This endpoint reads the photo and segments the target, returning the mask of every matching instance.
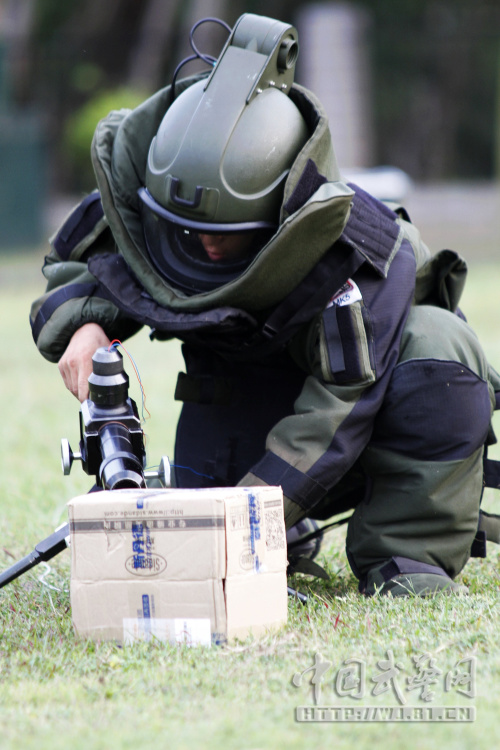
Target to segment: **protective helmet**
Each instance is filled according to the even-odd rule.
[[[253,256],[277,230],[284,184],[292,163],[309,136],[306,124],[298,108],[289,97],[298,51],[297,31],[292,26],[261,16],[246,13],[237,22],[209,77],[197,81],[182,92],[169,107],[149,150],[145,186],[139,190],[145,239],[149,254],[158,271],[177,288],[189,294],[212,289],[238,276],[251,260],[252,254],[236,262],[210,262],[198,238],[199,234],[228,234],[252,232]]]

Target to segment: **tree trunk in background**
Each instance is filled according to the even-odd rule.
[[[143,18],[136,43],[130,57],[129,73],[128,82],[132,87],[154,91],[167,84],[162,79],[165,63],[171,49],[177,47],[178,28],[175,22],[178,16],[181,4],[185,4],[185,0],[149,0],[148,6]]]

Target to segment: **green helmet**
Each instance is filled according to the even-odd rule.
[[[277,229],[285,181],[291,166],[309,136],[308,128],[300,111],[288,95],[292,86],[298,50],[297,32],[294,27],[272,19],[245,13],[237,22],[209,77],[196,81],[175,99],[167,111],[149,150],[145,186],[139,190],[146,243],[151,257],[158,270],[179,288],[191,292],[212,288],[237,276],[248,261],[214,267],[196,244],[197,233],[217,234],[256,231],[258,238],[256,252]]]

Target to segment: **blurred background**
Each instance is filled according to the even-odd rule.
[[[190,27],[202,17],[215,16],[232,25],[244,11],[267,15],[297,25],[301,48],[296,80],[314,90],[328,110],[337,157],[346,175],[382,197],[402,198],[434,249],[451,244],[466,255],[495,252],[500,234],[500,3],[496,0],[348,0],[340,2],[308,2],[304,0],[62,0],[0,0],[0,251],[39,246],[80,196],[95,186],[89,156],[90,141],[97,121],[113,108],[132,107],[169,81],[178,62],[191,53],[188,40]],[[202,51],[217,55],[226,39],[225,29],[209,23],[197,29],[196,40]],[[183,69],[184,76],[201,68],[193,62]]]
[[[95,186],[88,152],[96,123],[112,109],[135,106],[157,89],[169,84],[177,64],[191,53],[188,34],[195,21],[208,16],[219,17],[232,26],[243,12],[254,12],[295,24],[299,31],[300,52],[296,80],[314,90],[327,109],[338,159],[344,174],[380,197],[401,199],[432,250],[450,247],[464,255],[471,270],[461,306],[481,340],[490,361],[500,370],[500,338],[497,331],[500,228],[500,0],[351,0],[320,2],[297,0],[0,0],[0,401],[2,408],[0,431],[0,526],[7,549],[21,554],[58,524],[68,499],[88,489],[88,477],[77,469],[63,478],[59,464],[60,437],[77,444],[77,402],[64,387],[55,366],[41,358],[32,341],[27,315],[32,301],[43,293],[45,283],[40,271],[49,238],[74,203]],[[178,342],[151,344],[144,330],[126,344],[139,366],[152,416],[146,427],[151,464],[162,455],[172,455],[179,403],[170,398],[182,362]],[[196,42],[203,52],[218,55],[227,33],[218,25],[205,24],[196,31]],[[132,397],[140,404],[141,393],[129,367]],[[200,67],[190,62],[180,76],[195,72]],[[500,443],[491,455],[500,458]]]

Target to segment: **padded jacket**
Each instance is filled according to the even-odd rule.
[[[77,206],[53,238],[43,271],[47,281],[46,291],[31,307],[32,334],[42,355],[51,361],[58,361],[75,330],[86,322],[99,322],[110,338],[126,339],[144,325],[151,326],[158,338],[178,338],[193,346],[206,346],[233,361],[261,362],[284,350],[304,373],[302,388],[292,412],[273,426],[267,437],[266,450],[241,481],[246,484],[281,484],[288,501],[288,520],[317,505],[354,464],[370,440],[373,424],[399,356],[400,342],[411,306],[431,303],[456,313],[466,274],[466,263],[452,250],[432,256],[403,210],[383,204],[357,187],[331,178],[338,173],[326,117],[318,100],[305,89],[295,84],[290,95],[307,121],[311,136],[297,157],[286,180],[279,226],[273,237],[238,278],[214,290],[189,296],[173,288],[153,267],[143,238],[137,190],[144,185],[148,149],[168,105],[169,88],[162,90],[134,110],[114,111],[97,126],[91,152],[98,189]],[[197,79],[186,79],[183,87]]]

